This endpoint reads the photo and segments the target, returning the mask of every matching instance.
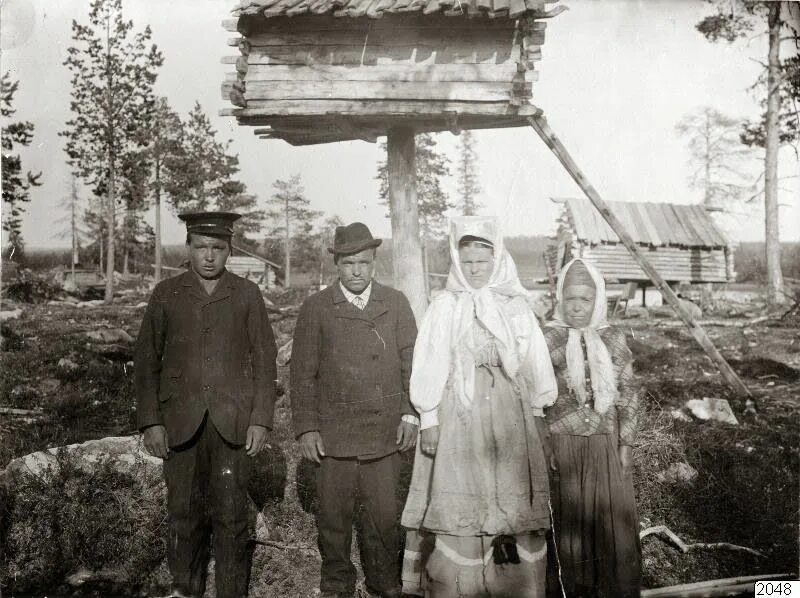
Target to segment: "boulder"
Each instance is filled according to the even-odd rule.
[[[684,486],[688,486],[692,485],[698,476],[698,471],[686,463],[672,463],[666,470],[659,473],[657,478],[661,483],[678,484]]]
[[[694,399],[687,401],[686,406],[695,417],[702,420],[711,420],[726,423],[733,425],[738,425],[738,421],[735,416],[727,400],[705,397],[702,399]]]
[[[58,362],[57,366],[61,369],[68,371],[73,371],[79,368],[79,365],[70,359],[68,358],[61,358]]]
[[[139,465],[143,464],[146,468],[160,471],[162,462],[145,451],[139,435],[120,437],[108,437],[65,446],[32,453],[12,460],[5,469],[4,475],[9,476],[18,473],[25,473],[33,475],[39,475],[49,467],[57,467],[56,453],[60,450],[65,450],[75,457],[80,467],[90,470],[92,466],[101,461],[112,458],[118,464],[121,470],[130,470]]]
[[[123,342],[132,343],[136,340],[124,330],[118,328],[116,329],[100,329],[84,333],[86,337],[91,340],[103,343],[118,343]]]
[[[17,308],[12,310],[6,310],[0,311],[0,321],[4,321],[19,318],[23,312],[21,308]]]

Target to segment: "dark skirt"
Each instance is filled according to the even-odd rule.
[[[558,576],[568,598],[636,598],[640,596],[641,570],[641,553],[639,539],[639,525],[631,474],[625,475],[619,461],[616,436],[610,435],[578,436],[555,434],[550,437],[559,472],[553,475],[551,487],[557,554],[552,554],[548,584],[548,595],[562,596]]]

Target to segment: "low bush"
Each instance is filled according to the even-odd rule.
[[[165,490],[160,475],[146,469],[144,462],[124,472],[113,460],[102,461],[88,471],[78,465],[74,457],[64,450],[57,454],[57,467],[51,467],[37,475],[23,473],[14,475],[4,505],[2,526],[4,552],[0,570],[0,586],[9,589],[9,595],[48,592],[64,587],[66,577],[77,572],[85,572],[84,591],[89,592],[93,586],[102,585],[108,591],[114,591],[114,584],[122,584],[125,594],[131,595],[139,588],[146,586],[165,556]]]

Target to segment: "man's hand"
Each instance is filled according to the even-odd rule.
[[[164,459],[168,459],[168,449],[166,428],[162,425],[154,425],[146,428],[143,432],[143,444],[148,453],[156,457]]]
[[[554,454],[551,454],[549,458],[549,464],[550,470],[554,473],[558,471],[558,465]]]
[[[318,431],[311,431],[303,434],[299,437],[299,441],[302,457],[320,464],[321,458],[325,456],[323,444],[321,436]]]
[[[423,453],[433,456],[436,454],[439,438],[439,425],[424,429],[420,433],[420,439],[421,449]]]
[[[404,452],[414,447],[417,439],[418,431],[418,425],[404,421],[401,421],[397,429],[396,442],[401,452]]]
[[[625,474],[629,474],[631,472],[633,464],[632,454],[632,450],[631,446],[625,445],[620,445],[618,449],[619,459]]]
[[[247,455],[252,457],[259,453],[266,444],[267,432],[268,431],[266,427],[258,425],[250,425],[247,430],[246,437],[246,447]]]

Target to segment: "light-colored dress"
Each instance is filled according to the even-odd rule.
[[[422,322],[415,347],[411,381],[411,401],[420,414],[422,430],[439,425],[439,438],[435,456],[423,453],[418,445],[410,488],[401,524],[408,529],[403,572],[403,591],[432,598],[499,596],[541,598],[545,593],[546,546],[544,533],[549,527],[547,470],[538,425],[543,425],[542,408],[555,401],[556,384],[543,336],[522,289],[512,258],[502,249],[502,239],[495,233],[493,220],[479,219],[459,219],[452,224],[450,243],[452,264],[446,290],[434,299]],[[495,261],[494,270],[485,287],[471,288],[459,266],[458,239],[470,234],[493,242]]]

